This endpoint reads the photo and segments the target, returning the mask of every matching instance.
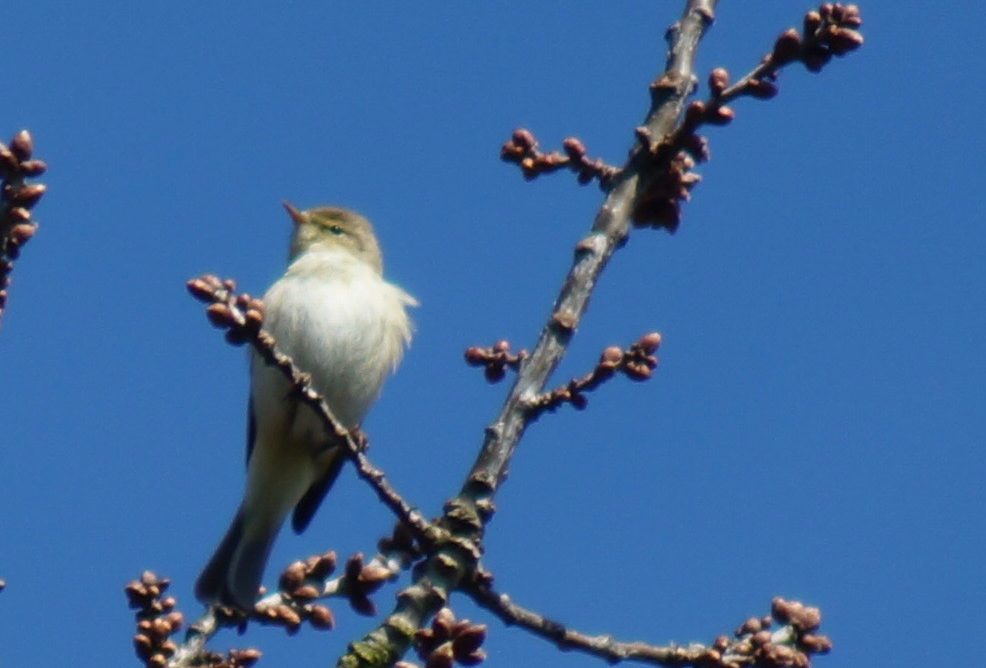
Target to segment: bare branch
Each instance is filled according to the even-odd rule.
[[[516,353],[511,353],[509,341],[499,340],[492,347],[482,348],[474,346],[467,349],[464,354],[466,362],[472,366],[483,366],[486,379],[492,384],[504,379],[507,367],[516,371],[528,356],[527,351],[522,349]]]
[[[679,668],[737,668],[741,666],[760,666],[772,668],[791,666],[808,666],[811,654],[826,654],[832,646],[826,637],[815,634],[821,620],[818,609],[777,598],[772,603],[772,617],[752,618],[738,628],[731,639],[724,635],[718,636],[711,645],[691,644],[686,647],[676,645],[656,646],[641,642],[622,642],[608,635],[590,636],[513,603],[507,595],[498,593],[485,586],[474,586],[464,590],[477,604],[493,613],[507,625],[516,625],[567,650],[577,650],[616,663],[628,660],[654,665]],[[775,620],[785,625],[773,632],[769,630]]]
[[[493,497],[504,476],[519,439],[532,418],[526,403],[540,392],[560,360],[585,309],[595,283],[615,249],[627,239],[636,193],[651,180],[655,168],[652,156],[638,145],[634,148],[624,168],[618,173],[589,233],[577,246],[575,261],[561,289],[553,311],[530,358],[524,362],[498,418],[487,429],[483,447],[458,496],[448,503],[440,524],[452,533],[448,541],[439,544],[416,574],[414,583],[399,594],[397,607],[387,620],[359,641],[351,644],[349,651],[338,660],[339,667],[390,665],[404,654],[422,623],[446,603],[450,592],[460,585],[462,578],[475,573],[480,552],[477,544],[493,509]],[[693,62],[697,44],[712,20],[716,0],[689,0],[680,21],[668,32],[669,52],[662,84],[653,90],[652,105],[644,124],[652,134],[662,136],[671,132],[694,85]]]
[[[633,380],[640,381],[649,379],[653,370],[657,365],[657,359],[654,355],[661,341],[660,333],[653,332],[643,336],[626,350],[613,346],[606,348],[602,353],[596,366],[588,373],[548,392],[539,394],[528,400],[527,407],[532,417],[536,417],[545,411],[553,411],[563,404],[569,403],[578,410],[584,409],[589,402],[584,393],[594,390],[616,373],[621,372]]]
[[[532,417],[526,406],[541,391],[566,350],[572,335],[587,307],[589,298],[598,278],[614,252],[626,239],[637,194],[653,178],[655,167],[649,153],[636,146],[596,215],[591,232],[578,244],[573,265],[562,286],[554,308],[529,359],[524,363],[499,415],[487,429],[483,447],[460,493],[462,499],[474,503],[480,499],[492,497],[503,478],[516,446]],[[669,49],[665,71],[652,88],[652,104],[643,126],[654,136],[663,136],[671,132],[694,85],[693,62],[698,42],[713,19],[716,0],[690,0],[680,20],[668,32]]]
[[[596,179],[604,192],[609,190],[620,170],[599,159],[591,160],[587,157],[587,150],[581,140],[574,137],[567,137],[563,142],[564,153],[556,151],[544,153],[539,150],[538,143],[533,134],[525,129],[517,129],[501,148],[501,159],[519,165],[526,180],[532,180],[543,174],[553,172],[565,167],[576,173],[578,182],[584,185]]]

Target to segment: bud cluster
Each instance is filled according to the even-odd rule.
[[[452,611],[445,606],[436,614],[429,628],[421,629],[415,633],[414,641],[418,657],[425,662],[425,668],[451,668],[456,663],[465,666],[473,666],[482,662],[486,656],[481,647],[486,637],[487,626],[480,624],[474,624],[466,619],[457,621]]]
[[[222,280],[212,275],[204,275],[187,282],[186,286],[192,296],[209,305],[206,310],[207,317],[212,325],[226,331],[225,340],[234,345],[242,345],[259,337],[264,318],[264,306],[261,300],[251,297],[248,293],[235,294],[236,283],[230,279]]]
[[[750,617],[734,631],[733,640],[725,636],[718,636],[712,644],[702,655],[700,665],[709,667],[734,668],[750,664],[767,668],[809,668],[811,655],[828,653],[833,645],[827,637],[811,634],[820,626],[821,617],[817,608],[808,607],[799,602],[785,600],[778,597],[772,601],[772,614],[760,618]],[[784,626],[776,630],[770,630],[776,621]]]
[[[732,120],[734,114],[725,104],[735,98],[745,96],[768,100],[778,93],[776,82],[780,68],[794,62],[800,62],[812,72],[818,72],[835,56],[843,56],[861,46],[864,40],[858,29],[863,23],[857,6],[837,3],[824,3],[816,10],[809,11],[805,16],[802,34],[792,27],[777,37],[771,52],[765,55],[758,66],[734,85],[730,85],[728,72],[720,67],[711,72],[708,81],[711,97],[706,103],[694,103],[689,107],[685,125],[691,132],[701,124],[723,125]]]
[[[333,580],[328,579],[336,569],[337,559],[334,550],[320,555],[315,555],[292,563],[280,575],[278,596],[261,600],[257,605],[252,617],[265,624],[282,626],[291,634],[296,633],[306,620],[314,629],[331,630],[335,623],[334,615],[328,607],[313,602],[317,599],[335,595],[344,596],[357,613],[369,616],[376,614],[376,609],[369,596],[386,581],[393,578],[400,569],[400,565],[390,568],[379,557],[365,564],[363,554],[356,553],[347,560],[342,574]]]
[[[641,381],[649,379],[659,362],[655,354],[661,342],[661,335],[655,331],[641,337],[625,351],[617,346],[610,346],[603,351],[597,364],[593,370],[579,378],[574,378],[564,385],[537,396],[527,402],[527,410],[536,414],[546,410],[553,411],[563,404],[568,403],[578,410],[582,410],[587,406],[588,400],[584,393],[595,389],[619,371],[632,380]]]
[[[510,352],[510,343],[505,340],[500,340],[491,347],[483,348],[473,346],[467,349],[464,354],[466,362],[471,366],[483,366],[486,379],[492,384],[503,379],[508,367],[514,371],[518,370],[523,361],[529,356],[526,350],[521,350],[515,354]]]
[[[133,639],[136,655],[148,668],[164,668],[177,659],[176,653],[180,654],[178,645],[170,638],[184,626],[183,614],[176,610],[176,600],[172,597],[163,595],[170,585],[170,580],[157,577],[153,572],[145,571],[140,578],[127,584],[125,590],[130,607],[136,610],[137,632]],[[225,655],[203,650],[196,654],[194,665],[210,668],[245,668],[254,664],[262,657],[261,652],[253,648],[241,649],[232,649]]]
[[[857,29],[862,25],[858,6],[824,2],[819,8],[805,14],[803,34],[792,28],[779,35],[772,49],[751,72],[732,85],[728,71],[723,68],[715,68],[708,77],[710,96],[706,101],[696,100],[687,105],[681,125],[668,137],[656,140],[646,128],[637,128],[637,138],[655,166],[668,165],[654,170],[635,203],[632,219],[635,225],[676,230],[680,222],[681,204],[689,200],[691,190],[699,180],[699,176],[691,171],[695,163],[709,160],[708,141],[696,132],[702,126],[726,126],[735,118],[735,111],[727,104],[738,97],[751,97],[766,101],[778,93],[777,76],[780,68],[793,62],[801,62],[811,71],[817,72],[834,56],[842,56],[862,45],[863,39]]]
[[[367,616],[372,616],[376,614],[376,609],[369,595],[377,590],[388,580],[396,576],[395,572],[375,560],[371,560],[368,564],[364,564],[364,556],[360,553],[356,553],[348,559],[345,568],[345,576],[341,584],[341,590],[346,596],[353,610],[360,614]]]
[[[146,666],[163,668],[177,649],[177,645],[169,637],[183,626],[183,614],[175,609],[176,601],[173,597],[162,597],[170,584],[169,579],[159,578],[151,571],[145,571],[138,580],[132,581],[126,585],[125,590],[130,608],[136,609],[137,632],[133,639],[135,650],[138,657]]]
[[[532,180],[541,174],[550,173],[565,167],[577,174],[578,183],[585,185],[596,179],[604,192],[609,189],[620,170],[605,163],[600,159],[590,160],[587,155],[587,150],[582,142],[573,136],[563,140],[563,152],[554,151],[549,153],[540,152],[538,142],[530,131],[521,128],[514,131],[511,137],[501,148],[501,160],[519,165],[525,179]]]
[[[779,38],[772,55],[779,61],[785,57],[800,59],[811,72],[818,72],[835,56],[843,56],[861,46],[864,40],[858,29],[862,24],[859,8],[854,4],[822,3],[817,10],[808,12],[804,19],[804,37],[799,44],[795,40],[797,33],[791,29]],[[781,45],[781,40],[786,40],[787,44]]]
[[[0,142],[0,316],[5,306],[13,263],[19,256],[21,248],[35,235],[37,224],[32,220],[30,210],[34,207],[46,191],[46,185],[39,183],[28,183],[26,179],[39,176],[48,168],[43,161],[32,158],[34,148],[32,138],[27,130],[21,130],[11,139],[8,146]]]
[[[692,171],[696,161],[685,151],[679,151],[667,164],[666,168],[652,175],[646,188],[637,197],[632,215],[632,222],[639,227],[663,228],[672,233],[676,231],[680,223],[681,211],[681,204],[690,200],[690,192],[702,177]],[[690,135],[697,140],[695,146],[703,155],[707,154],[704,139],[696,135]]]

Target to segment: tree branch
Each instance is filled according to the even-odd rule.
[[[406,652],[418,628],[447,602],[450,592],[460,585],[463,578],[476,572],[483,528],[493,513],[493,496],[502,481],[517,444],[532,417],[527,405],[541,391],[566,350],[598,278],[615,250],[626,241],[637,193],[649,183],[659,166],[648,151],[636,144],[624,168],[614,176],[613,184],[594,221],[590,234],[577,244],[575,259],[533,353],[523,364],[498,418],[487,428],[485,442],[457,497],[447,503],[440,524],[450,532],[449,540],[440,544],[416,573],[414,583],[399,594],[396,608],[384,623],[350,646],[337,665],[346,668],[390,665]],[[669,48],[665,72],[652,89],[652,104],[644,124],[654,136],[671,133],[695,82],[693,63],[697,45],[713,17],[716,0],[688,0],[681,19],[667,32]]]
[[[460,499],[473,504],[483,499],[491,499],[504,476],[517,445],[531,419],[530,413],[525,407],[544,387],[566,350],[571,338],[587,307],[592,290],[615,250],[626,241],[636,198],[659,167],[639,145],[635,145],[624,167],[615,178],[612,188],[597,213],[590,233],[578,243],[573,264],[562,286],[554,307],[534,349],[523,365],[499,415],[487,428],[483,447],[460,493]],[[695,82],[693,66],[696,49],[700,39],[713,20],[716,0],[688,0],[682,18],[666,32],[669,46],[665,71],[652,87],[652,105],[643,124],[653,136],[663,136],[672,132]]]
[[[807,666],[811,655],[829,652],[831,644],[826,637],[815,634],[821,620],[817,609],[777,598],[772,603],[772,616],[749,619],[734,632],[732,640],[724,635],[718,636],[709,647],[696,643],[686,646],[657,646],[642,642],[622,642],[608,635],[587,635],[512,602],[507,595],[498,593],[488,587],[480,585],[463,589],[474,602],[491,612],[507,625],[516,625],[557,645],[560,649],[580,651],[603,659],[611,663],[630,661],[675,668],[736,668],[742,666],[763,666],[767,668],[779,668],[783,666]],[[773,631],[769,630],[776,620],[783,626]]]

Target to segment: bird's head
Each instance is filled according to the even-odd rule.
[[[335,207],[318,207],[301,211],[285,201],[284,206],[294,225],[290,246],[290,257],[292,261],[308,251],[323,249],[343,249],[375,268],[378,273],[382,271],[382,260],[379,246],[369,221],[361,215],[346,209]]]

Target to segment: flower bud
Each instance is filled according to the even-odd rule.
[[[452,668],[454,661],[452,647],[450,643],[443,643],[436,648],[429,656],[425,664],[425,668]]]
[[[312,600],[318,598],[319,594],[319,590],[314,586],[309,584],[307,585],[303,585],[290,591],[292,598],[303,600]]]
[[[16,206],[22,207],[28,209],[32,208],[46,191],[46,185],[39,183],[27,184],[10,193],[8,197],[9,201]]]
[[[784,64],[795,60],[799,57],[802,45],[800,36],[796,30],[791,28],[780,35],[775,42],[771,58],[778,64]]]
[[[807,13],[804,18],[804,33],[809,36],[815,33],[821,25],[822,21],[820,14],[816,11],[812,10]]]
[[[236,324],[235,318],[232,311],[228,305],[224,303],[215,303],[209,305],[206,310],[207,317],[212,325],[218,328],[225,329],[230,327]]]
[[[723,126],[728,124],[735,118],[735,112],[730,107],[724,106],[716,107],[712,113],[706,115],[706,122],[713,125]]]
[[[706,107],[704,103],[700,101],[694,101],[689,104],[686,110],[685,119],[686,124],[690,126],[696,126],[702,121],[706,110]]]
[[[29,160],[33,151],[33,141],[30,134],[27,130],[22,130],[12,137],[10,144],[10,149],[20,161]]]
[[[480,648],[484,642],[486,638],[487,627],[482,624],[468,624],[454,639],[452,644],[453,652],[457,658],[462,655],[471,654]]]
[[[565,152],[572,161],[580,161],[587,153],[585,146],[577,137],[569,137],[564,140],[562,145]]]
[[[846,28],[839,28],[827,39],[827,43],[830,47],[835,55],[840,56],[850,52],[860,47],[864,42],[862,35],[857,31]]]
[[[25,160],[20,165],[20,171],[24,176],[33,177],[41,175],[47,170],[47,165],[43,160]]]
[[[329,608],[321,605],[313,605],[309,614],[309,621],[315,629],[330,630],[334,627],[334,616]]]
[[[35,225],[28,223],[22,223],[15,225],[9,230],[8,235],[9,240],[17,246],[21,246],[29,240],[35,234],[36,230]]]
[[[659,347],[662,341],[661,333],[655,332],[651,332],[641,337],[637,342],[637,345],[648,354],[653,354]]]
[[[311,576],[316,578],[323,579],[333,572],[336,566],[337,557],[335,552],[331,550],[319,556],[318,556],[309,569]]]
[[[818,653],[822,654],[827,653],[832,650],[832,643],[829,637],[805,633],[798,641],[804,647],[813,653]]]
[[[727,70],[723,68],[715,68],[710,74],[708,80],[708,85],[714,96],[718,96],[728,87],[729,81],[729,75]]]
[[[514,131],[511,138],[514,144],[526,150],[533,148],[536,144],[536,141],[531,132],[523,128],[519,128]]]
[[[20,207],[13,207],[7,210],[7,220],[13,222],[26,222],[30,221],[30,213],[26,208]]]
[[[249,647],[248,649],[235,651],[234,660],[236,661],[236,665],[245,668],[253,665],[260,659],[262,655],[260,651]]]
[[[19,161],[12,151],[5,145],[0,142],[0,172],[15,174],[20,168]]]

